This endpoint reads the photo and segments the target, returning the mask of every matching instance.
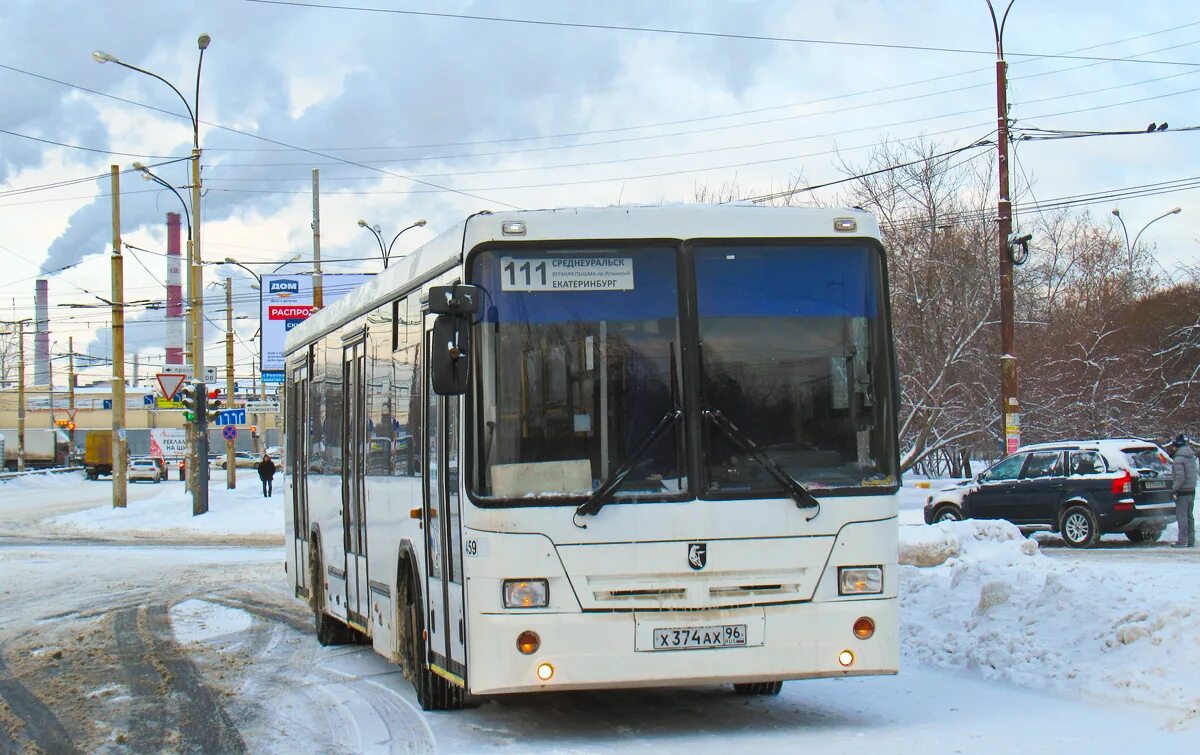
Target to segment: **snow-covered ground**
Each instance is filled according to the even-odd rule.
[[[901,528],[902,643],[904,659],[914,666],[954,669],[1018,685],[1088,697],[1143,704],[1161,726],[1197,733],[1200,701],[1200,566],[1193,561],[1147,564],[1062,561],[1043,556],[1034,540],[1024,538],[1016,527],[1003,521],[967,522]]]
[[[13,479],[0,484],[0,522],[11,525],[23,521],[22,534],[29,535],[131,539],[155,538],[204,542],[283,542],[283,478],[276,478],[273,497],[264,498],[256,475],[242,473],[234,490],[226,490],[224,475],[210,481],[209,512],[200,516],[192,516],[191,499],[181,481],[170,480],[159,483],[131,483],[128,487],[128,504],[124,509],[111,506],[111,481],[92,482],[73,474],[34,476]]]
[[[709,748],[771,751],[802,748],[831,752],[1124,752],[1200,753],[1200,562],[1192,553],[1116,542],[1085,552],[1040,546],[1006,522],[918,523],[925,498],[943,482],[920,488],[910,481],[901,493],[902,668],[899,677],[790,682],[778,698],[743,699],[719,687],[505,697],[455,714],[423,714],[395,666],[363,647],[320,648],[311,634],[311,619],[283,578],[279,548],[186,547],[178,541],[278,540],[282,527],[282,484],[268,501],[252,478],[230,492],[214,480],[209,514],[194,518],[180,482],[131,486],[129,508],[115,511],[107,504],[110,486],[61,476],[15,480],[0,485],[0,520],[43,513],[42,532],[96,539],[172,541],[170,546],[0,540],[0,662],[29,690],[64,656],[88,698],[64,708],[47,703],[64,724],[81,720],[80,745],[117,731],[153,748],[162,727],[178,719],[177,699],[206,695],[229,714],[213,727],[257,752],[569,751],[646,750],[686,752]],[[134,681],[159,679],[138,654],[144,646],[176,672],[165,691],[151,684],[139,698]],[[196,722],[180,736],[215,747],[223,740],[204,740],[205,722]],[[123,639],[132,628],[144,636],[132,646]],[[149,728],[134,719],[149,714]]]

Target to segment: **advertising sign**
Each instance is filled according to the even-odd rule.
[[[262,276],[260,295],[261,357],[260,369],[264,374],[264,382],[274,382],[272,373],[279,373],[280,378],[285,366],[283,352],[284,343],[288,332],[306,319],[312,312],[312,275],[269,274]],[[372,274],[322,274],[323,301],[326,306],[374,278]]]
[[[150,429],[150,456],[168,459],[183,459],[186,453],[186,434],[184,429]]]

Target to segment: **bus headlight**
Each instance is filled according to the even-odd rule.
[[[868,567],[838,567],[838,590],[840,595],[879,594],[883,591],[882,567],[878,566]]]
[[[504,608],[539,608],[548,606],[548,582],[544,579],[512,579],[503,581]]]

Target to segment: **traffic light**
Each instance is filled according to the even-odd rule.
[[[207,394],[206,409],[206,416],[208,424],[216,424],[220,414],[224,409],[224,405],[220,398],[220,389],[214,389]]]
[[[191,423],[196,421],[198,410],[200,406],[200,399],[203,395],[200,391],[198,383],[191,381],[186,381],[180,388],[178,392],[183,408],[183,417],[185,422]]]

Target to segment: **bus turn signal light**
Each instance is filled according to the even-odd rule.
[[[517,648],[523,654],[530,655],[537,651],[540,646],[540,639],[537,633],[527,630],[521,633],[517,639]]]
[[[857,619],[853,625],[853,632],[856,637],[861,640],[866,640],[873,636],[875,629],[875,622],[869,617],[864,616]]]

